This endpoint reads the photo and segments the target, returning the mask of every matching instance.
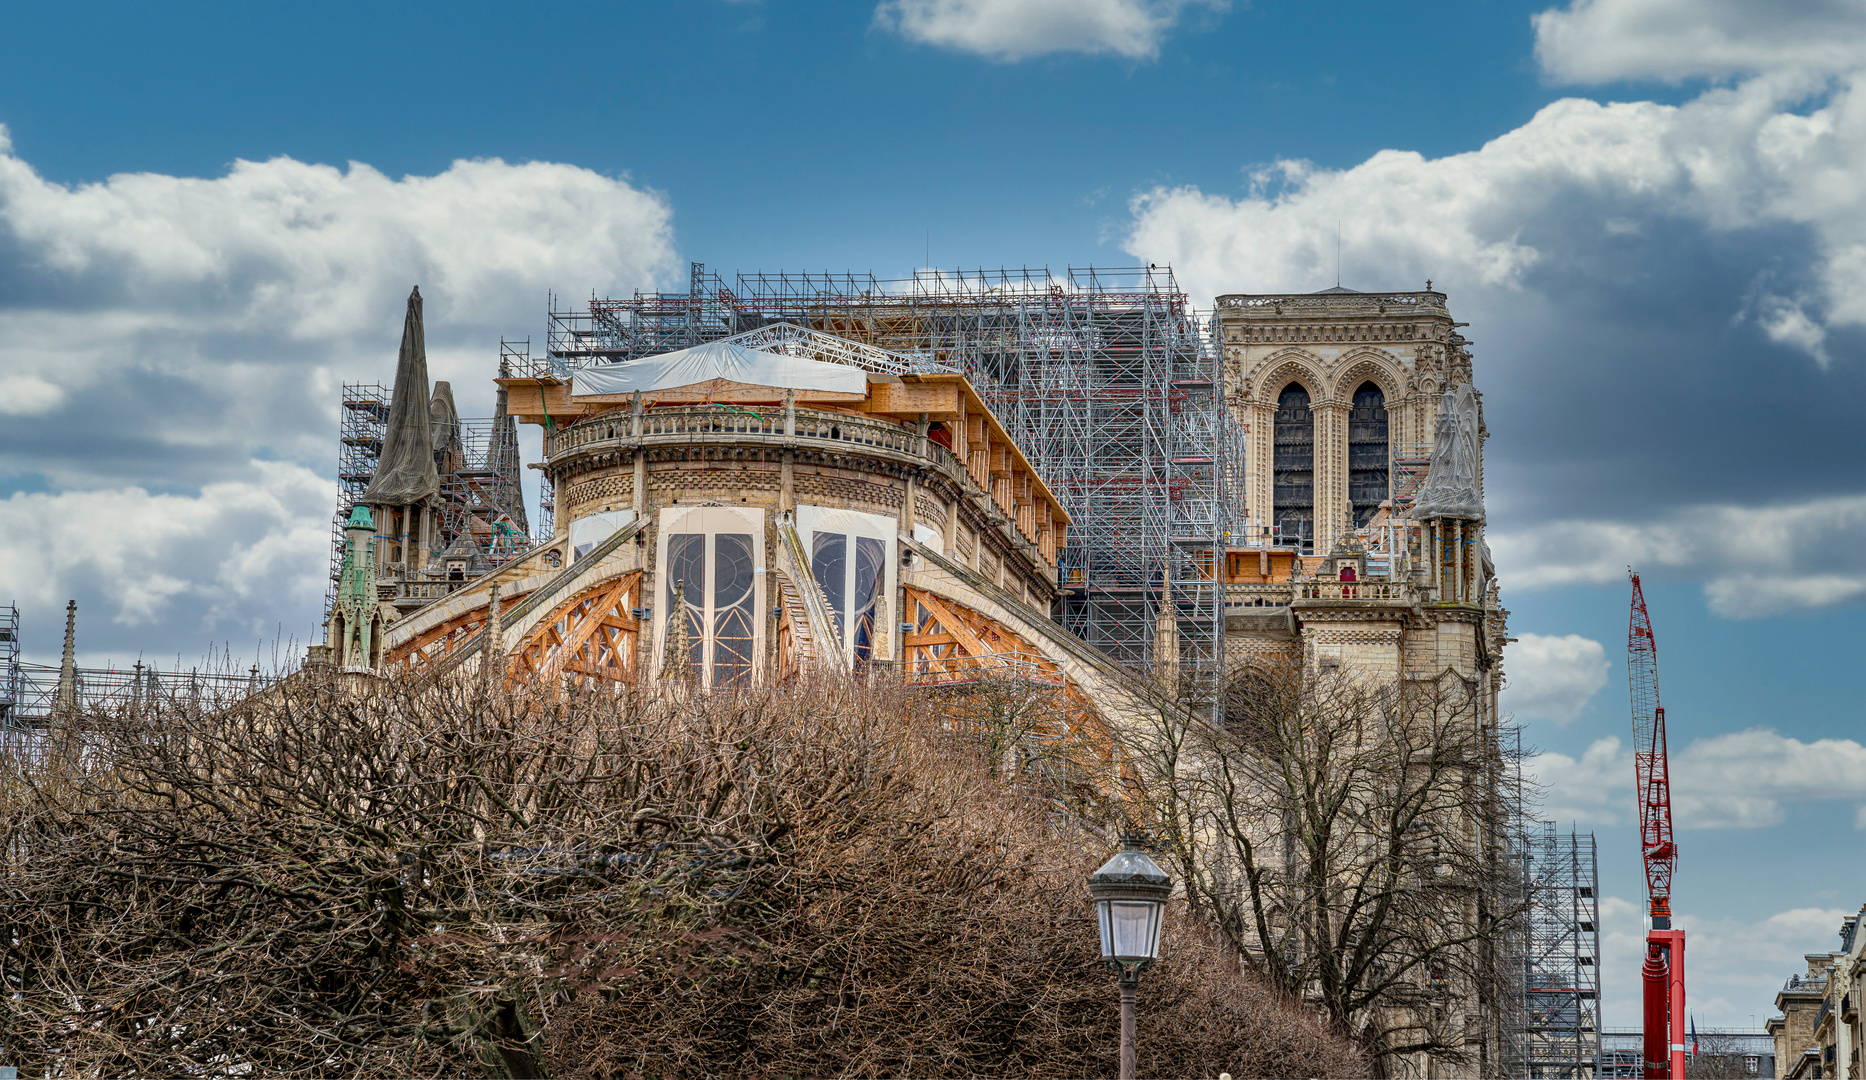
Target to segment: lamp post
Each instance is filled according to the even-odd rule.
[[[1136,1074],[1136,1002],[1139,970],[1158,958],[1164,907],[1172,889],[1170,878],[1143,850],[1141,835],[1129,831],[1124,837],[1123,848],[1088,878],[1088,889],[1097,912],[1103,961],[1119,971],[1121,1005],[1120,1080],[1133,1080]]]

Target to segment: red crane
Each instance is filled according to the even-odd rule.
[[[1660,703],[1655,639],[1637,572],[1630,575],[1632,589],[1628,647],[1628,666],[1641,845],[1648,890],[1648,910],[1651,921],[1642,973],[1644,989],[1644,1075],[1647,1080],[1683,1080],[1685,1073],[1685,993],[1683,973],[1684,931],[1671,929],[1670,891],[1677,854],[1673,833],[1664,709]]]

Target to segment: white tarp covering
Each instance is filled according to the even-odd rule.
[[[861,369],[748,348],[725,341],[715,341],[683,350],[610,365],[581,369],[574,376],[573,396],[606,395],[662,391],[718,379],[761,386],[840,393],[861,394],[866,391],[867,376]]]

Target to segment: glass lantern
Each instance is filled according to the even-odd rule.
[[[1103,960],[1111,964],[1136,969],[1158,959],[1164,908],[1172,890],[1170,878],[1141,847],[1140,838],[1129,833],[1122,849],[1088,878],[1088,888],[1098,915]]]

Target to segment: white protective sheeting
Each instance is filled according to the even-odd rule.
[[[1426,479],[1417,493],[1411,515],[1413,519],[1450,518],[1484,523],[1485,515],[1478,477],[1482,425],[1478,401],[1469,382],[1446,389],[1441,400],[1436,426],[1434,451]]]
[[[754,385],[838,393],[865,394],[867,374],[858,368],[751,349],[725,341],[716,341],[677,351],[615,364],[582,369],[574,375],[573,397],[663,391],[719,379]]]

